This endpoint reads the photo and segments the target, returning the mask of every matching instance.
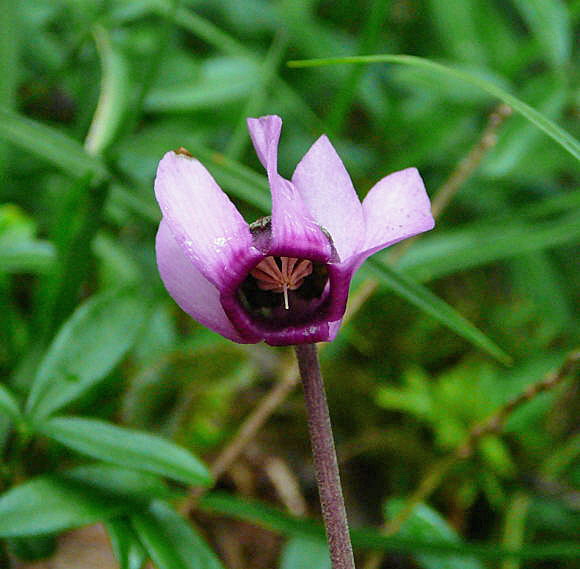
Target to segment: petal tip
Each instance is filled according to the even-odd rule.
[[[277,148],[282,126],[282,119],[276,115],[267,115],[259,118],[247,118],[247,124],[249,132],[258,157],[265,169],[269,172],[276,169],[277,165]]]

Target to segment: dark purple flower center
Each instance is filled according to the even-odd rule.
[[[269,327],[278,328],[286,326],[306,324],[315,320],[327,299],[329,288],[329,272],[326,264],[310,259],[279,255],[267,255],[253,267],[239,287],[237,295],[242,307],[252,319]],[[251,225],[254,243],[263,250],[267,250],[271,229],[270,218],[263,218]]]
[[[251,317],[265,323],[275,323],[279,326],[301,324],[310,321],[324,300],[328,282],[328,271],[325,264],[305,259],[268,256],[255,266],[238,289],[238,297],[242,305]]]

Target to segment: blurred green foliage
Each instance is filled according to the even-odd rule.
[[[577,302],[580,281],[575,264],[580,227],[575,131],[578,73],[572,35],[580,17],[579,3],[560,0],[368,0],[364,2],[297,0],[36,0],[25,2],[0,1],[0,306],[0,537],[5,538],[0,564],[52,555],[59,532],[103,521],[122,569],[138,569],[150,557],[159,569],[239,567],[297,569],[330,567],[319,524],[298,518],[268,466],[271,457],[284,462],[304,504],[299,514],[315,514],[317,505],[300,392],[286,400],[220,484],[227,494],[208,493],[191,523],[175,511],[190,485],[212,487],[207,465],[229,442],[271,384],[286,372],[287,350],[233,345],[182,315],[162,287],[155,266],[154,237],[160,215],[151,192],[156,163],[167,150],[185,146],[205,164],[250,222],[269,209],[268,185],[245,131],[245,117],[280,113],[285,123],[278,164],[286,176],[318,135],[328,133],[343,159],[361,196],[384,174],[417,165],[433,197],[478,141],[503,92],[518,112],[498,127],[496,145],[486,151],[439,219],[436,229],[400,252],[394,268],[390,251],[376,257],[354,280],[355,297],[372,277],[379,286],[322,355],[352,526],[371,526],[393,516],[439,460],[459,446],[475,425],[559,366],[578,343]],[[576,387],[567,377],[558,387],[523,404],[510,416],[503,431],[481,439],[471,457],[452,468],[425,504],[420,504],[393,538],[381,537],[377,529],[357,529],[352,533],[361,568],[368,548],[385,551],[385,567],[570,568],[577,554],[578,437],[573,437]],[[370,54],[389,55],[374,64],[289,68],[286,61]],[[236,519],[265,527],[284,538],[266,539],[263,532]],[[420,56],[422,64],[392,54]]]

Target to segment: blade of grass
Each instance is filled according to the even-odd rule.
[[[17,16],[18,4],[9,0],[0,0],[0,61],[2,61],[2,81],[0,81],[0,107],[9,110],[13,110],[15,106],[15,98],[18,79],[18,39],[19,27],[17,24]],[[3,179],[3,172],[5,168],[7,160],[5,144],[0,145],[0,179]]]
[[[534,35],[542,53],[552,66],[557,69],[566,64],[570,56],[572,45],[572,28],[568,8],[562,0],[514,0],[514,5],[521,14]]]
[[[295,68],[315,67],[320,66],[349,64],[390,63],[408,65],[431,70],[437,73],[454,77],[476,86],[507,104],[534,124],[576,158],[580,160],[580,144],[573,136],[542,114],[513,95],[493,83],[473,74],[420,57],[408,55],[395,55],[386,54],[382,55],[355,56],[347,57],[289,61],[287,66]]]
[[[102,177],[107,173],[105,167],[99,159],[89,155],[80,143],[57,129],[15,113],[10,112],[4,109],[0,109],[0,137],[38,157],[43,159],[76,179],[84,177],[88,175]]]
[[[242,43],[213,24],[187,8],[181,7],[174,15],[176,24],[198,37],[222,52],[230,55],[245,57],[256,63],[261,63],[261,56],[248,48]],[[297,116],[302,117],[305,124],[319,126],[321,121],[299,95],[285,82],[281,79],[277,79],[276,84],[283,94],[297,111]],[[149,0],[153,10],[162,15],[170,14],[169,10],[170,6],[169,0]]]
[[[475,223],[464,228],[460,228],[425,237],[406,253],[399,263],[399,267],[414,278],[423,282],[501,260],[574,242],[580,238],[580,218],[577,211],[573,211],[554,219],[544,221],[526,220],[513,216],[510,220],[498,219],[491,223]]]
[[[343,125],[356,94],[365,69],[363,66],[354,66],[344,81],[333,102],[330,112],[327,119],[328,130],[335,135],[339,135]],[[383,0],[374,0],[368,12],[358,50],[360,54],[376,51],[380,35],[380,31],[386,16],[387,10],[390,6],[390,2]]]
[[[554,543],[538,545],[529,545],[516,549],[509,549],[487,544],[435,542],[382,536],[376,529],[353,529],[351,533],[353,544],[356,548],[374,550],[430,553],[442,555],[471,555],[484,559],[503,559],[510,558],[533,559],[570,559],[578,557],[576,543]],[[200,509],[222,514],[267,528],[283,535],[296,535],[323,538],[325,533],[322,525],[313,520],[291,516],[260,502],[235,497],[222,492],[213,492],[203,497],[200,502]]]
[[[138,88],[137,94],[128,111],[125,116],[125,121],[123,127],[124,132],[132,132],[138,121],[143,111],[145,100],[154,83],[168,45],[172,28],[176,20],[176,16],[181,0],[171,0],[171,2],[162,16],[163,20],[154,51],[148,60],[148,66],[143,79]]]
[[[490,339],[448,304],[421,285],[390,267],[372,258],[367,261],[367,266],[373,270],[382,283],[399,295],[480,349],[505,364],[511,364],[511,357],[507,354]]]
[[[260,114],[268,94],[268,89],[272,81],[275,77],[288,43],[288,39],[286,33],[278,33],[273,41],[260,71],[260,80],[252,90],[237,125],[224,153],[229,158],[233,160],[239,160],[243,153],[249,141],[247,134],[246,117],[251,117]]]
[[[114,47],[108,30],[99,25],[94,28],[93,33],[101,63],[101,86],[99,98],[88,133],[85,140],[85,149],[92,156],[102,155],[114,141],[129,105],[129,94],[131,87],[129,83],[129,70],[124,57],[120,51]]]
[[[53,235],[58,254],[54,268],[40,284],[36,318],[37,328],[37,340],[43,342],[48,340],[52,334],[73,310],[79,299],[79,292],[92,266],[91,243],[100,225],[102,211],[108,192],[108,184],[104,183],[92,186],[90,176],[72,183],[65,194],[61,198],[60,206],[57,210],[55,227]],[[61,223],[64,218],[68,223]]]

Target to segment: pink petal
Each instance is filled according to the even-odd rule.
[[[242,338],[226,316],[220,302],[220,295],[218,290],[194,265],[177,242],[171,231],[167,222],[163,219],[160,224],[156,241],[157,262],[160,274],[165,286],[178,305],[193,318],[205,326],[238,343],[252,343]]]
[[[270,248],[270,254],[282,254],[288,256],[321,260],[327,260],[331,254],[331,250],[328,240],[312,216],[293,184],[279,175],[277,171],[277,151],[281,128],[281,119],[276,116],[266,116],[256,119],[251,117],[247,121],[250,134],[258,156],[267,172],[272,194],[272,240]]]
[[[329,232],[341,261],[346,260],[360,249],[365,233],[364,219],[361,205],[346,168],[327,137],[322,135],[312,146],[297,166],[292,181],[310,212],[319,224]]]
[[[173,235],[187,256],[204,275],[208,279],[218,287],[229,281],[238,264],[236,261],[245,258],[253,242],[248,225],[232,203],[219,187],[211,175],[198,160],[175,152],[168,152],[161,161],[158,167],[155,183],[155,192],[165,220]]]
[[[361,251],[357,256],[361,261],[375,252],[402,240],[433,228],[434,222],[430,207],[430,202],[423,182],[416,168],[410,168],[393,173],[379,181],[370,191],[364,200],[362,205],[366,226],[366,234],[364,244]]]
[[[282,125],[282,121],[280,117],[275,115],[270,115],[258,118],[248,118],[247,123],[249,132],[258,157],[264,167],[269,174],[270,168],[277,173],[277,151]]]

